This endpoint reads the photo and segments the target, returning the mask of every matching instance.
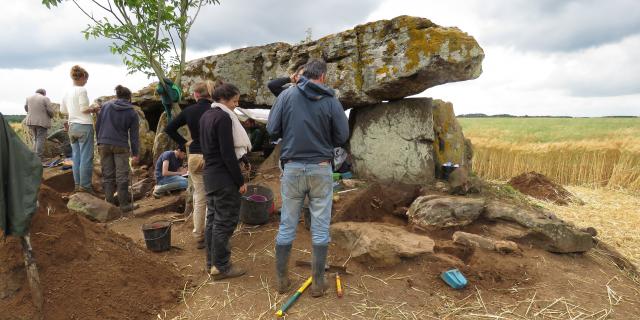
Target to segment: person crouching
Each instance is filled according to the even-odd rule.
[[[156,186],[154,187],[153,196],[157,198],[167,194],[171,191],[178,190],[185,190],[188,186],[188,180],[183,175],[187,175],[187,169],[183,167],[183,161],[186,157],[186,152],[183,146],[180,146],[174,150],[163,152],[156,162],[155,169]]]

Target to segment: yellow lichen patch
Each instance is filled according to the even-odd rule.
[[[470,48],[474,48],[478,47],[477,41],[471,37],[456,29],[432,28],[428,29],[412,29],[408,30],[409,39],[405,53],[407,60],[405,67],[405,71],[411,71],[419,65],[421,56],[426,57],[437,55],[441,58],[454,63],[469,52],[462,49]],[[451,53],[456,52],[455,58]]]

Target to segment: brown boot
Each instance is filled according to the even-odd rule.
[[[235,265],[233,265],[225,272],[221,272],[212,276],[214,280],[220,280],[230,278],[240,277],[246,273],[246,270],[243,269]]]

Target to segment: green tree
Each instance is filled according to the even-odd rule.
[[[164,80],[171,70],[175,70],[175,83],[180,84],[185,62],[188,35],[202,7],[212,4],[219,4],[219,0],[70,0],[41,0],[47,8],[55,7],[66,1],[71,1],[91,21],[83,33],[86,39],[93,38],[105,38],[113,40],[110,49],[113,54],[121,55],[129,73],[142,72],[151,77],[155,75],[162,86],[166,88]]]

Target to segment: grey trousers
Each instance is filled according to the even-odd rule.
[[[48,129],[40,126],[28,125],[32,138],[33,150],[42,161],[43,159],[44,145],[47,137],[47,133]]]
[[[110,145],[102,144],[98,146],[101,160],[103,187],[106,202],[115,203],[114,192],[118,191],[118,201],[120,206],[123,207],[131,202],[128,189],[130,169],[129,162],[130,153],[129,149],[130,148]]]

